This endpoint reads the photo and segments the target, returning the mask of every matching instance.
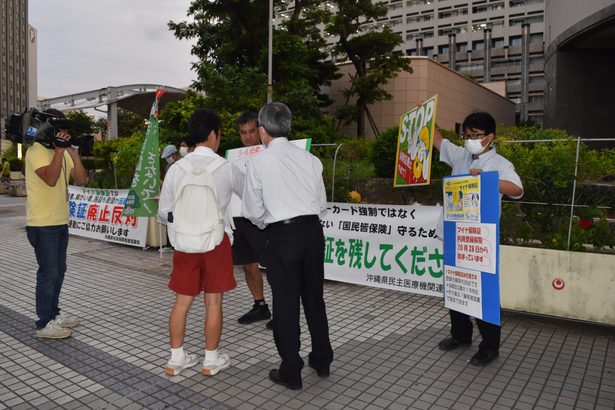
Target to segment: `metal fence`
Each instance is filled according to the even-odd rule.
[[[574,155],[569,161],[574,161],[573,174],[567,177],[571,179],[567,201],[542,201],[525,196],[524,200],[502,200],[503,204],[510,204],[519,208],[527,209],[527,211],[511,210],[518,213],[515,220],[509,224],[524,223],[525,217],[532,212],[541,213],[546,209],[567,208],[567,234],[565,240],[565,249],[570,250],[573,237],[573,225],[580,219],[574,214],[583,208],[590,209],[598,209],[604,212],[604,216],[600,218],[609,222],[610,230],[614,237],[612,241],[606,240],[606,247],[612,247],[615,242],[615,234],[613,230],[615,223],[615,175],[610,175],[611,181],[601,186],[595,185],[604,191],[604,198],[608,198],[612,191],[611,199],[601,203],[583,203],[578,201],[577,196],[579,185],[579,163],[581,152],[587,148],[584,144],[590,142],[615,142],[615,138],[605,139],[577,138],[563,138],[559,139],[533,139],[500,141],[499,145],[504,149],[504,144],[539,144],[568,143],[575,144]],[[336,144],[313,144],[312,147],[331,147],[331,151],[327,154],[328,160],[332,158],[333,162],[330,186],[330,193],[331,201],[334,201],[338,166],[339,154],[344,143]],[[615,151],[606,150],[601,152],[609,154],[609,161],[615,166]],[[563,247],[542,243],[544,247]],[[524,175],[520,175],[525,187]],[[530,181],[539,184],[545,181]],[[544,190],[556,189],[548,186]],[[556,224],[552,224],[551,228],[555,230]],[[555,216],[560,211],[551,213]],[[432,184],[439,183],[433,179]],[[513,164],[516,159],[512,158]],[[568,162],[569,167],[573,165]],[[517,241],[513,238],[512,242]]]

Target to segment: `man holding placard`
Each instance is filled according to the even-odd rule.
[[[462,125],[462,137],[465,142],[465,147],[458,147],[445,138],[436,130],[434,134],[434,145],[440,152],[440,160],[446,163],[452,167],[452,175],[458,175],[469,174],[475,177],[484,172],[499,171],[499,185],[500,199],[503,194],[518,200],[523,194],[522,183],[512,164],[503,157],[497,154],[493,145],[495,139],[496,125],[494,118],[490,114],[483,112],[478,112],[468,115]],[[471,365],[482,366],[487,365],[499,356],[500,335],[501,331],[501,326],[476,318],[477,325],[482,337],[478,352],[470,360]],[[440,349],[447,351],[452,350],[460,346],[471,344],[473,327],[469,315],[450,309],[451,325],[451,335],[443,340],[439,344]]]

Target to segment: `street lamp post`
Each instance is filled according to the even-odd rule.
[[[272,94],[273,90],[272,85],[272,45],[273,23],[273,0],[269,0],[269,16],[268,39],[268,76],[267,99],[267,103],[272,103]]]

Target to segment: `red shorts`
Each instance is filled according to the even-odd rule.
[[[175,250],[173,257],[173,268],[168,287],[175,292],[179,294],[191,296],[197,296],[202,290],[206,293],[221,293],[229,291],[233,289],[237,286],[233,273],[233,265],[231,245],[228,236],[225,234],[221,243],[211,251],[204,253],[186,253]]]

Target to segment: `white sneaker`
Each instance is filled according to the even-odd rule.
[[[209,376],[212,376],[216,374],[220,371],[229,367],[231,363],[230,357],[226,354],[219,354],[217,360],[213,362],[208,362],[204,361],[203,363],[202,374]]]
[[[61,326],[54,320],[51,320],[46,326],[45,328],[40,329],[36,331],[36,337],[40,338],[61,339],[67,338],[71,336],[72,331]]]
[[[57,317],[56,315],[55,322],[60,326],[66,328],[73,328],[79,325],[79,320],[75,318],[66,316],[62,313],[60,313]]]
[[[180,362],[173,362],[169,361],[166,366],[165,370],[168,375],[173,376],[179,375],[183,370],[192,367],[198,363],[198,359],[196,355],[192,354],[184,354],[184,359]]]

